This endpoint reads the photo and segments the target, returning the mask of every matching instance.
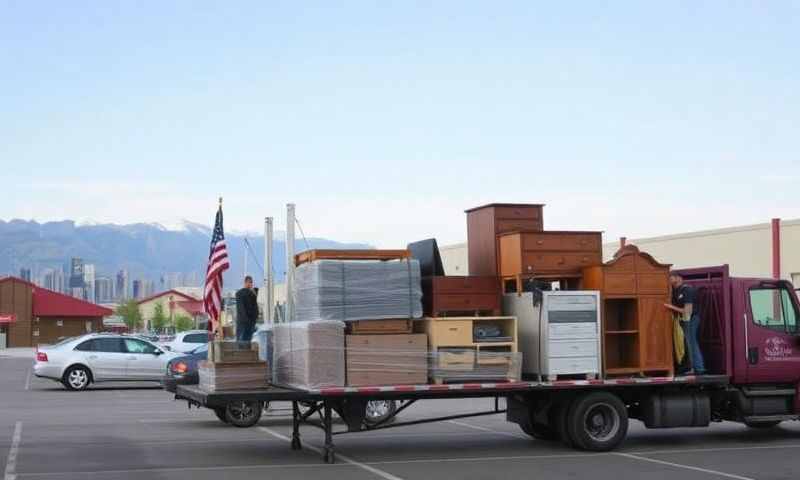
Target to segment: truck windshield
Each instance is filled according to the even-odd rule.
[[[798,333],[797,318],[797,313],[788,289],[778,286],[764,286],[751,289],[749,293],[753,319],[756,324],[776,331],[791,333]]]

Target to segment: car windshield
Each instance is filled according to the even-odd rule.
[[[72,341],[78,338],[79,337],[72,336],[74,337],[67,337],[57,341],[56,343],[52,344],[53,347],[57,347],[63,345]]]
[[[207,343],[199,346],[190,352],[193,354],[199,354],[206,353],[208,349],[208,345]]]

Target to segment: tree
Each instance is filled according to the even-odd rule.
[[[136,300],[130,300],[117,307],[116,314],[122,317],[129,331],[134,332],[142,328],[143,324],[143,319]]]
[[[173,322],[174,320],[174,325],[176,332],[180,332],[190,330],[194,328],[194,321],[190,317],[185,315],[179,314],[174,317]]]
[[[165,314],[163,305],[159,303],[155,305],[153,315],[150,320],[150,327],[155,331],[161,333],[168,323],[168,318]]]

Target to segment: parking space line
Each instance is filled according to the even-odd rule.
[[[627,453],[638,455],[655,455],[670,454],[689,453],[712,452],[737,451],[766,449],[770,450],[777,449],[781,449],[800,448],[800,444],[790,444],[786,445],[768,445],[736,447],[723,447],[701,448],[683,449],[661,450],[650,450],[629,452]]]
[[[26,379],[25,387],[25,391],[29,391],[30,390],[31,378],[31,369],[28,369]]]
[[[487,432],[499,435],[512,437],[519,439],[529,440],[530,438],[520,435],[509,432],[505,432],[492,429],[454,420],[450,420],[446,422],[448,423],[484,432]]]
[[[638,460],[685,469],[692,470],[738,480],[756,480],[750,477],[746,477],[719,471],[670,462],[650,458],[626,453],[612,453],[615,455]]]
[[[212,471],[236,471],[254,469],[306,468],[352,467],[353,466],[342,462],[342,464],[269,464],[237,465],[217,466],[195,467],[188,466],[180,467],[162,467],[144,468],[84,471],[74,471],[17,473],[18,478],[43,478],[69,476],[67,477],[82,476],[122,474],[143,473],[165,473],[178,472],[182,473]]]
[[[363,463],[359,462],[337,452],[336,457],[349,464],[356,466],[387,480],[402,480],[401,478],[379,469]],[[290,442],[292,439],[276,431],[266,427],[259,427],[259,429],[275,437]],[[321,455],[323,453],[321,448],[315,446],[304,442],[303,446]]]
[[[10,447],[5,469],[4,480],[16,480],[17,477],[16,472],[16,463],[21,439],[22,425],[22,421],[16,421],[15,428],[12,438],[11,447]]]

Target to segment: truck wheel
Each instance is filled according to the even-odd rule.
[[[523,432],[532,437],[539,440],[545,440],[550,441],[558,439],[558,433],[552,430],[549,426],[534,422],[524,422],[519,424],[519,425]]]
[[[217,418],[222,422],[226,424],[228,424],[228,422],[226,418],[226,410],[227,409],[218,407],[219,408],[214,408],[213,410]]]
[[[243,401],[235,401],[228,404],[225,409],[225,418],[228,423],[240,428],[246,428],[255,425],[260,419],[262,414],[263,408],[262,402],[256,401]]]
[[[592,392],[575,400],[569,410],[566,421],[566,433],[577,448],[592,451],[610,451],[619,445],[625,438],[628,427],[628,419],[626,407],[618,397],[607,392]]]
[[[744,424],[751,428],[760,429],[766,429],[773,428],[779,425],[782,421],[745,421]]]

